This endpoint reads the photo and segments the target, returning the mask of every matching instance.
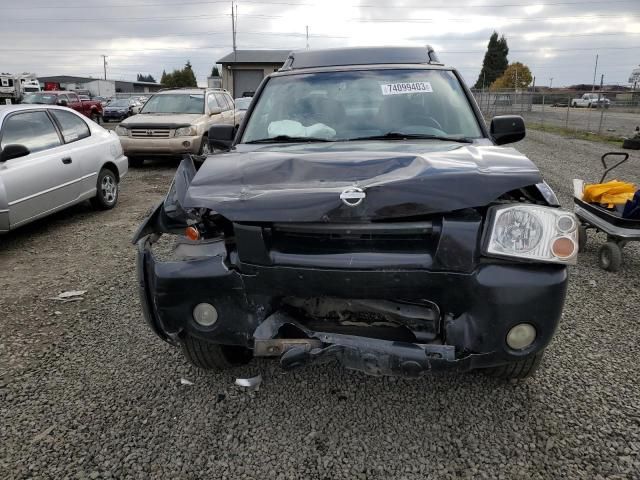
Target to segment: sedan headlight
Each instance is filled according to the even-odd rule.
[[[129,131],[127,128],[120,125],[118,125],[115,129],[116,134],[120,136],[129,136]]]
[[[566,264],[575,264],[578,250],[577,233],[578,222],[573,214],[560,209],[534,205],[523,205],[519,204],[500,207],[495,207],[490,210],[490,234],[486,243],[485,254],[490,255],[520,258],[530,260]]]
[[[195,126],[190,126],[186,127],[182,127],[175,130],[175,136],[193,136],[197,135],[197,130]]]

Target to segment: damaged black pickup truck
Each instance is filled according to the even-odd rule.
[[[495,117],[488,130],[471,94],[455,69],[442,65],[431,48],[368,48],[293,52],[281,69],[263,80],[238,131],[223,125],[210,128],[208,142],[218,153],[209,156],[197,172],[191,159],[183,159],[165,201],[144,221],[135,236],[140,293],[146,321],[163,340],[182,348],[187,358],[199,368],[219,369],[249,361],[254,356],[276,356],[284,369],[332,359],[367,374],[416,376],[438,369],[479,370],[504,378],[522,378],[534,373],[561,317],[567,286],[567,265],[575,263],[577,252],[576,218],[562,208],[534,164],[517,150],[499,146],[525,137],[524,120],[514,116]],[[169,237],[174,247],[161,257],[155,249]]]

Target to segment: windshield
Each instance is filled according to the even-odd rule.
[[[247,110],[251,102],[252,98],[250,97],[241,97],[243,98],[238,98],[234,100],[235,105],[237,109],[242,110]]]
[[[152,96],[146,103],[141,113],[145,114],[156,113],[191,114],[204,114],[204,94],[184,94],[162,94]]]
[[[475,138],[483,137],[478,122],[460,83],[453,72],[440,70],[381,70],[328,72],[275,77],[269,80],[249,120],[242,139],[243,143],[279,137],[305,138],[310,137],[322,140],[349,140],[373,136],[382,136],[388,133],[445,137]]]
[[[130,102],[129,101],[128,99],[124,100],[115,100],[109,103],[108,106],[111,107],[128,107]]]
[[[52,105],[56,104],[57,96],[52,94],[44,93],[31,93],[24,96],[22,103],[29,104],[48,104]]]

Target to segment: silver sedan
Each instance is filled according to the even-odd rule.
[[[2,105],[0,109],[0,234],[88,199],[96,209],[112,209],[117,203],[120,179],[126,174],[128,163],[117,136],[69,108],[39,105]]]

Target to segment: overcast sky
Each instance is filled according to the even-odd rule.
[[[376,0],[238,0],[238,49],[256,48],[301,49],[306,47],[305,26],[309,27],[311,48],[376,45],[434,45],[442,61],[459,69],[469,84],[476,82],[490,33],[494,30],[506,36],[510,47],[509,62],[519,61],[529,65],[538,85],[548,85],[552,76],[554,86],[593,82],[595,56],[599,54],[598,75],[605,73],[605,83],[626,84],[632,70],[640,64],[640,0],[542,0],[536,4],[522,0],[450,0],[446,2],[431,0],[384,1]],[[65,74],[102,77],[102,54],[108,55],[107,77],[118,79],[135,79],[137,73],[151,73],[158,81],[163,69],[181,68],[189,58],[200,84],[204,85],[213,63],[231,50],[231,1],[214,0],[19,0],[0,0],[0,71],[16,73],[24,71],[35,72],[40,76]]]

